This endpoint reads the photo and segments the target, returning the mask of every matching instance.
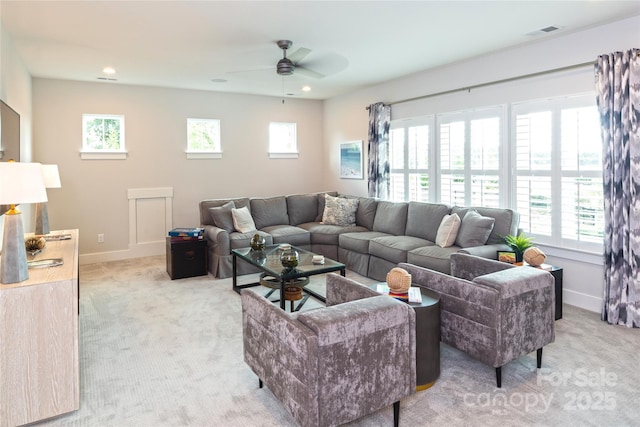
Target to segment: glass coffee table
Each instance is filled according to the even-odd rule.
[[[313,262],[314,253],[294,246],[290,247],[299,253],[298,266],[291,270],[284,269],[279,258],[283,250],[279,245],[268,245],[261,252],[248,248],[232,249],[233,261],[233,290],[239,293],[244,288],[263,285],[273,288],[280,288],[280,307],[285,310],[285,287],[290,286],[300,287],[305,294],[305,299],[298,304],[297,310],[303,305],[309,295],[325,303],[326,298],[314,291],[304,287],[309,281],[310,276],[338,271],[345,277],[345,264],[324,257],[324,264],[317,264]],[[259,282],[238,285],[237,264],[238,258],[258,268],[262,271]]]

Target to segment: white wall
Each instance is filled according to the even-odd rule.
[[[0,98],[20,115],[20,145],[21,159],[13,159],[17,161],[31,161],[32,157],[32,102],[31,98],[32,92],[31,77],[26,67],[15,49],[11,39],[0,23]],[[24,231],[33,231],[32,209],[30,205],[23,205],[18,208],[22,213]],[[2,242],[2,231],[4,227],[4,216],[0,216],[0,246]]]
[[[324,109],[326,172],[326,186],[342,192],[363,195],[367,194],[367,180],[339,180],[338,143],[349,140],[364,139],[366,148],[368,114],[364,107],[375,102],[391,103],[420,96],[567,66],[596,60],[600,54],[640,47],[640,17],[636,17],[579,32],[571,33],[529,43],[523,47],[506,50],[479,57],[438,69],[413,75],[326,101]],[[595,98],[593,67],[584,68],[522,80],[431,98],[392,105],[392,118],[396,119],[514,102],[570,94],[592,92]],[[564,267],[564,302],[600,312],[603,290],[603,270],[601,256],[543,247],[549,262]]]
[[[79,228],[81,259],[102,254],[104,259],[128,258],[128,189],[167,187],[173,188],[173,227],[199,226],[198,202],[203,199],[239,196],[265,196],[324,190],[324,163],[322,115],[322,102],[290,99],[283,104],[280,98],[100,83],[79,82],[36,78],[33,82],[34,138],[34,160],[44,163],[53,163],[59,166],[62,188],[49,191],[49,218],[52,229]],[[82,113],[124,114],[128,159],[124,160],[80,160]],[[223,159],[186,160],[186,121],[187,117],[220,119]],[[269,121],[296,122],[300,159],[267,159]],[[98,233],[105,234],[105,243],[97,243]]]

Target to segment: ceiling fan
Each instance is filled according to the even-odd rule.
[[[278,47],[283,50],[283,58],[279,60],[276,66],[276,71],[278,75],[286,76],[294,74],[294,72],[310,77],[320,79],[326,76],[323,74],[304,67],[300,63],[312,50],[302,47],[299,48],[288,57],[287,56],[287,50],[294,44],[289,40],[278,40],[277,43]]]

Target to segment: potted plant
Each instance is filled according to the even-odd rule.
[[[522,231],[519,235],[508,235],[504,237],[504,242],[515,252],[516,258],[516,262],[523,262],[523,255],[525,250],[533,246],[532,239],[534,238],[525,236]]]

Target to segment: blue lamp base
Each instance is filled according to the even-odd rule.
[[[36,203],[36,208],[35,235],[44,235],[49,234],[50,230],[48,216],[47,202],[43,202],[41,203]]]
[[[6,212],[4,222],[4,234],[2,248],[2,254],[0,264],[0,283],[7,284],[21,282],[29,278],[23,229],[22,216],[20,212],[13,213]]]

